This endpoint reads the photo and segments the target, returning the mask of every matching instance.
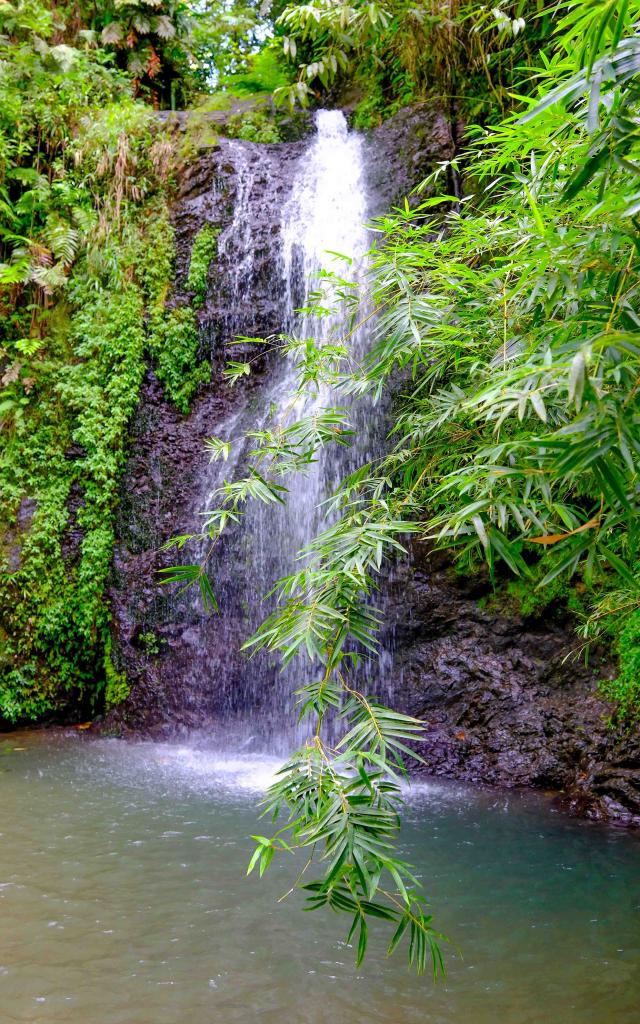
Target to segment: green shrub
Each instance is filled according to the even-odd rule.
[[[256,110],[241,116],[239,119],[230,119],[229,128],[239,138],[249,141],[260,143],[279,143],[282,139],[277,125],[264,111]]]
[[[159,321],[152,334],[150,341],[150,348],[154,361],[156,375],[163,385],[166,393],[180,411],[184,413],[188,412],[189,405],[199,386],[210,379],[210,365],[207,361],[197,362],[200,343],[195,312],[190,306],[177,306]]]

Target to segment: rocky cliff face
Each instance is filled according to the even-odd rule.
[[[152,372],[147,376],[133,429],[132,454],[124,482],[112,590],[115,666],[126,673],[132,696],[108,717],[109,728],[170,731],[204,727],[231,712],[241,712],[243,699],[267,708],[276,667],[265,660],[252,668],[255,678],[248,691],[246,660],[238,653],[239,639],[247,635],[246,609],[233,596],[232,573],[250,571],[250,565],[229,565],[216,587],[223,592],[223,614],[206,617],[191,595],[170,596],[157,586],[156,570],[175,559],[160,549],[170,536],[196,527],[204,503],[203,480],[211,473],[203,439],[224,433],[230,423],[247,424],[265,402],[274,368],[267,357],[259,357],[246,387],[231,389],[220,372],[228,358],[239,358],[239,349],[228,347],[237,335],[262,337],[282,330],[282,277],[278,240],[279,211],[290,191],[293,169],[304,143],[264,145],[224,140],[200,154],[183,178],[174,213],[177,251],[177,293],[184,289],[193,240],[205,222],[220,230],[220,254],[210,269],[208,295],[199,316],[203,355],[212,362],[212,382],[201,389],[188,416],[182,416],[166,401]],[[496,785],[529,785],[562,792],[565,804],[576,812],[629,824],[640,824],[640,744],[637,737],[618,735],[606,723],[608,710],[595,694],[596,671],[563,659],[573,643],[572,629],[560,620],[540,622],[490,612],[478,602],[489,592],[483,582],[461,580],[446,564],[416,549],[413,560],[396,568],[386,589],[395,653],[392,671],[400,703],[427,720],[426,771]],[[440,162],[455,155],[454,133],[444,116],[424,105],[403,111],[371,135],[370,185],[380,212],[399,201]],[[238,194],[246,190],[243,222],[237,220]]]
[[[427,722],[424,772],[502,786],[531,786],[555,792],[565,808],[587,817],[640,826],[640,740],[636,730],[616,731],[609,724],[611,708],[597,696],[596,682],[610,667],[599,652],[592,652],[589,667],[570,653],[576,648],[576,635],[561,608],[549,607],[540,618],[491,611],[492,589],[483,577],[461,578],[442,556],[416,547],[413,560],[396,568],[390,588],[389,600],[396,631],[396,671],[403,706]]]
[[[165,398],[152,372],[147,375],[132,432],[132,453],[123,484],[111,596],[114,618],[114,659],[118,670],[124,672],[132,689],[131,698],[109,717],[112,725],[169,730],[204,726],[224,713],[243,711],[243,701],[267,708],[277,666],[265,659],[254,661],[249,680],[246,658],[238,653],[239,639],[250,634],[246,610],[233,585],[233,573],[251,573],[251,565],[219,559],[216,589],[223,599],[224,615],[206,617],[192,595],[170,596],[158,586],[156,570],[176,560],[160,548],[174,534],[197,529],[206,501],[211,472],[204,440],[222,434],[233,424],[237,433],[255,424],[268,398],[276,367],[254,347],[234,343],[237,336],[264,337],[282,331],[284,277],[281,263],[280,212],[290,193],[295,165],[305,150],[305,142],[265,145],[222,139],[195,158],[184,175],[173,215],[176,234],[176,296],[184,296],[193,241],[205,223],[219,231],[219,254],[210,269],[206,299],[198,317],[203,356],[212,363],[212,381],[199,392],[188,416],[181,416]],[[446,118],[424,105],[405,111],[370,137],[372,208],[381,212],[397,201],[441,161],[454,155],[454,145]],[[252,358],[252,373],[244,386],[229,387],[221,373],[228,359]]]
[[[170,729],[203,726],[224,708],[223,688],[232,701],[241,667],[237,638],[245,634],[238,607],[228,607],[224,619],[205,616],[192,594],[173,596],[158,585],[157,569],[185,559],[163,551],[161,546],[176,533],[198,530],[206,499],[203,483],[211,473],[204,439],[224,433],[226,426],[247,416],[260,403],[270,371],[268,359],[249,346],[230,346],[238,336],[266,336],[281,330],[282,279],[279,263],[277,212],[291,189],[291,167],[302,151],[301,144],[263,145],[224,139],[203,151],[184,174],[174,212],[176,239],[176,296],[184,296],[193,241],[207,223],[219,232],[219,253],[209,270],[207,295],[198,317],[202,354],[212,365],[211,384],[200,389],[188,416],[181,415],[165,397],[151,370],[143,385],[140,406],[133,425],[132,453],[123,484],[111,595],[114,618],[114,660],[131,687],[131,698],[111,716],[110,722],[133,728]],[[231,389],[221,373],[228,360],[249,355],[256,360],[246,386]],[[243,221],[235,219],[242,190],[251,187],[243,203]]]

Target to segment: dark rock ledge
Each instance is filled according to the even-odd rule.
[[[501,615],[478,605],[491,591],[486,583],[461,577],[440,558],[417,550],[413,563],[397,568],[391,588],[390,601],[395,627],[395,670],[399,703],[427,723],[427,739],[422,749],[427,773],[506,787],[533,787],[553,792],[564,809],[584,817],[640,827],[640,737],[637,729],[617,730],[610,725],[611,707],[597,694],[597,680],[612,668],[595,651],[588,666],[568,655],[577,645],[572,626],[551,610],[544,621]]]

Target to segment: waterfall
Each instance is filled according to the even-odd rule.
[[[261,746],[283,753],[303,734],[294,735],[294,693],[315,671],[304,658],[297,658],[282,672],[278,655],[261,652],[252,658],[239,653],[240,644],[254,632],[273,606],[262,599],[279,577],[294,570],[298,552],[316,535],[325,515],[319,504],[336,489],[341,479],[380,449],[380,414],[362,401],[347,405],[347,417],[355,432],[352,447],[333,445],[322,449],[308,473],[284,480],[289,492],[283,508],[249,502],[242,522],[225,533],[211,565],[212,582],[220,603],[220,614],[201,621],[192,638],[192,653],[187,668],[195,712],[199,694],[215,690],[217,714],[224,719],[226,747]],[[271,289],[279,299],[281,331],[299,339],[312,338],[319,344],[342,340],[347,312],[337,295],[346,278],[357,292],[364,284],[370,237],[365,225],[370,214],[367,194],[365,148],[362,137],[348,129],[344,115],[338,111],[320,111],[315,115],[316,133],[297,158],[288,192],[276,214],[278,258],[273,261]],[[349,404],[325,385],[291,405],[299,371],[293,361],[284,357],[257,382],[249,379],[240,405],[215,433],[231,442],[232,453],[228,463],[213,463],[203,480],[199,511],[217,507],[216,489],[224,482],[244,474],[249,446],[243,439],[247,431],[264,429],[274,419],[282,424],[331,406]],[[223,324],[228,342],[238,332],[236,313],[251,304],[255,270],[252,213],[255,208],[255,190],[263,164],[263,147],[236,142],[229,147],[237,173],[233,215],[219,242],[228,305]],[[348,343],[350,358],[357,362],[368,349],[368,333],[365,328],[351,330]],[[314,311],[319,305],[331,311],[319,318]],[[195,555],[202,558],[204,545]]]
[[[313,338],[316,343],[341,341],[345,331],[346,310],[338,297],[334,274],[364,291],[367,252],[371,241],[366,226],[368,211],[363,140],[358,134],[349,132],[343,112],[320,110],[316,115],[317,134],[299,163],[291,195],[282,212],[281,229],[284,294],[283,322],[286,332],[298,339]],[[367,457],[365,430],[357,432],[354,449],[336,445],[320,449],[315,465],[306,473],[286,481],[289,491],[287,507],[282,516],[262,515],[281,564],[281,571],[292,571],[297,553],[314,538],[323,516],[317,505],[335,489],[343,476]],[[297,386],[297,367],[291,363],[276,387],[276,418],[281,424],[338,405],[344,408],[346,399],[324,384],[291,407],[291,397]],[[357,359],[368,342],[362,330],[356,329],[349,340],[350,354]],[[329,311],[320,317],[307,311],[311,304]],[[352,423],[357,410],[354,405],[349,411]],[[262,580],[267,589],[273,577]]]
[[[342,342],[348,313],[337,292],[345,278],[353,286],[361,315],[365,299],[366,256],[371,240],[365,224],[369,215],[363,138],[349,131],[343,112],[322,110],[316,113],[316,135],[299,163],[290,198],[283,208],[281,224],[282,270],[285,284],[283,318],[286,331],[297,339],[312,338],[317,344]],[[288,502],[279,515],[270,509],[259,509],[254,520],[261,554],[271,544],[274,557],[261,557],[261,588],[266,592],[280,574],[294,572],[299,554],[317,534],[327,516],[320,504],[336,489],[342,478],[371,456],[367,446],[373,434],[365,411],[352,403],[347,411],[350,424],[355,430],[353,447],[331,445],[320,449],[310,470],[287,479]],[[297,385],[297,366],[289,365],[277,387],[276,418],[281,424],[337,406],[346,407],[345,397],[323,384],[292,406],[291,401]],[[284,745],[289,747],[294,719],[293,693],[317,671],[306,659],[298,658],[275,676],[273,687],[273,706],[276,713],[274,740],[283,729],[287,735]],[[351,360],[361,358],[369,341],[365,330],[355,327],[348,341]],[[298,741],[305,736],[305,725],[297,730]],[[309,308],[322,307],[324,314],[319,316]]]
[[[336,258],[336,252],[353,260],[356,281],[370,243],[366,225],[368,206],[363,139],[358,133],[349,133],[344,115],[339,111],[319,111],[316,115],[317,134],[300,163],[290,199],[284,206],[281,229],[287,308],[288,328],[304,334],[313,333],[320,326],[312,318],[303,316],[300,322],[296,323],[295,309],[306,304],[310,287],[319,273],[345,269]],[[341,313],[339,309],[330,319],[330,327],[341,327]],[[331,299],[331,286],[325,283],[326,298]]]

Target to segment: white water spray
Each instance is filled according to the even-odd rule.
[[[301,162],[290,200],[284,208],[282,222],[282,247],[289,322],[287,326],[305,333],[316,330],[318,325],[306,316],[296,325],[294,311],[299,291],[296,287],[302,278],[304,300],[308,299],[310,289],[321,272],[350,273],[340,255],[351,261],[351,277],[357,282],[361,275],[369,241],[365,225],[367,217],[367,200],[362,137],[349,131],[344,115],[339,111],[319,111],[316,115],[317,135]],[[343,313],[339,308],[324,324],[323,330],[340,327]],[[322,289],[329,305],[334,298],[333,290],[329,282],[325,280]]]
[[[366,257],[371,242],[366,226],[368,212],[366,180],[362,137],[349,131],[343,112],[322,110],[316,113],[317,134],[300,163],[291,196],[283,210],[281,230],[286,307],[284,312],[286,330],[297,339],[312,338],[317,345],[342,343],[348,311],[338,293],[345,279],[353,288],[353,299],[362,303],[365,290]],[[367,431],[358,430],[355,450],[334,446],[322,449],[312,470],[306,475],[290,480],[286,532],[282,539],[291,566],[298,551],[314,537],[320,521],[319,503],[333,491],[343,476],[366,458]],[[309,415],[335,405],[344,407],[345,399],[326,385],[321,385],[293,407],[297,416]],[[286,416],[297,385],[297,369],[293,365],[280,384],[279,415]],[[348,339],[350,356],[358,360],[368,343],[362,329],[356,329]],[[320,317],[311,310],[320,306],[325,311]],[[356,411],[354,406],[350,411],[352,422]]]
[[[326,523],[322,502],[335,490],[343,477],[371,458],[379,446],[376,411],[365,401],[353,403],[327,385],[310,388],[304,398],[293,401],[298,385],[298,365],[288,357],[223,433],[232,440],[232,465],[213,465],[202,499],[215,505],[215,490],[224,476],[243,474],[247,450],[241,439],[245,431],[267,429],[273,416],[281,426],[329,407],[345,407],[349,424],[354,430],[351,447],[331,444],[321,448],[307,474],[295,474],[285,481],[289,493],[283,508],[249,503],[241,525],[226,535],[213,575],[222,613],[203,628],[198,655],[193,661],[192,673],[220,693],[227,711],[225,747],[236,749],[251,736],[250,749],[263,748],[285,753],[304,733],[293,736],[295,692],[318,670],[301,657],[280,672],[279,656],[263,653],[252,660],[237,657],[238,646],[258,627],[270,610],[262,599],[278,578],[295,570],[297,556]],[[291,191],[282,208],[280,219],[280,281],[274,281],[274,293],[283,295],[281,330],[296,339],[312,338],[316,345],[343,343],[349,311],[340,296],[345,292],[360,300],[360,317],[366,309],[366,255],[370,245],[364,144],[362,137],[349,131],[342,111],[319,111],[316,115],[317,132],[296,165]],[[231,297],[250,299],[252,280],[251,202],[259,151],[234,152],[239,175],[232,224],[221,237],[221,250],[239,258],[231,273]],[[348,331],[348,350],[351,366],[365,355],[369,342],[367,326]],[[212,641],[208,662],[206,647],[209,636]],[[327,311],[316,316],[317,306]]]

